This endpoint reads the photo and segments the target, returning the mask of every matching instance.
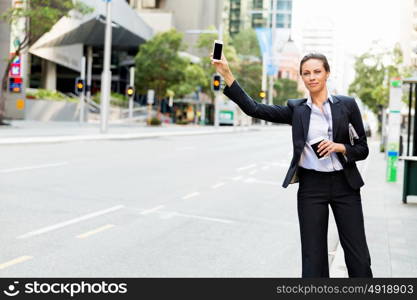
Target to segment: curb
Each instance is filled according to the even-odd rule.
[[[230,133],[238,132],[257,131],[262,130],[255,128],[233,128],[229,129],[206,130],[186,132],[186,131],[161,132],[145,133],[135,133],[113,134],[104,134],[61,136],[48,136],[26,137],[0,138],[0,145],[8,145],[31,144],[38,144],[59,143],[79,141],[88,141],[111,140],[129,140],[160,137],[169,136],[179,136],[200,135],[207,134]]]

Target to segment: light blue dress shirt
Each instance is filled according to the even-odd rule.
[[[323,104],[323,108],[324,112],[312,102],[311,96],[309,95],[306,103],[311,109],[310,121],[306,143],[300,158],[299,165],[304,168],[318,171],[327,172],[342,170],[343,166],[338,159],[336,153],[331,153],[329,157],[319,160],[309,143],[312,140],[319,137],[324,137],[333,142],[332,119],[331,109],[329,101],[333,103],[332,97],[327,90],[328,99]]]

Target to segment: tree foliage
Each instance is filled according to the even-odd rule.
[[[356,74],[353,82],[350,84],[348,92],[360,98],[374,113],[378,113],[380,104],[381,106],[386,107],[389,100],[389,89],[390,79],[394,77],[407,77],[411,75],[411,69],[408,67],[401,67],[403,60],[403,55],[399,43],[391,50],[383,49],[376,43],[370,50],[357,57],[354,66]]]
[[[203,70],[199,65],[192,64],[188,59],[180,56],[178,53],[186,48],[182,43],[183,35],[174,29],[155,35],[152,39],[141,45],[138,53],[135,58],[136,71],[135,74],[135,85],[137,90],[142,94],[146,94],[147,90],[151,89],[155,90],[155,94],[158,101],[168,96],[167,92],[173,93],[177,98],[196,91],[199,86],[207,85],[207,79]]]
[[[251,28],[249,28],[241,31],[233,37],[232,41],[232,45],[233,45],[235,49],[239,49],[239,56],[252,56],[256,57],[261,58],[261,54],[258,41],[257,40],[256,31]]]
[[[288,99],[296,99],[302,97],[303,93],[298,90],[298,86],[297,81],[292,80],[287,78],[282,78],[275,81],[274,86],[275,92],[276,90],[276,95],[273,99],[273,103],[277,105],[285,105]]]

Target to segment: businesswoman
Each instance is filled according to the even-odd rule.
[[[349,277],[372,277],[371,262],[365,234],[360,189],[364,184],[355,162],[366,159],[369,151],[360,112],[353,97],[330,95],[326,86],[326,82],[330,74],[330,68],[325,55],[312,53],[303,57],[300,63],[300,75],[309,93],[308,98],[289,100],[286,106],[261,104],[249,97],[235,79],[224,56],[220,61],[212,61],[216,69],[223,77],[226,83],[224,94],[237,104],[249,116],[271,122],[292,125],[293,157],[283,184],[284,189],[291,183],[300,182],[297,194],[297,204],[302,250],[302,277],[329,277],[327,240],[329,205],[331,206],[336,222],[340,240],[345,256]],[[309,143],[317,138],[322,139],[318,146],[318,157]],[[352,144],[349,134],[349,122],[358,134]]]

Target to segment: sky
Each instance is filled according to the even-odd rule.
[[[402,7],[399,2],[408,0],[302,0],[293,0],[293,27],[294,39],[298,39],[306,22],[310,18],[330,17],[334,20],[338,39],[343,42],[346,52],[355,54],[359,54],[365,51],[370,47],[373,40],[380,40],[383,45],[392,46],[398,40],[400,29],[400,11]]]
[[[378,40],[380,45],[391,48],[399,41],[401,25],[401,13],[404,8],[404,1],[414,1],[412,0],[293,0],[293,21],[292,38],[299,48],[302,55],[304,54],[301,47],[303,29],[309,24],[309,20],[332,19],[334,25],[337,54],[336,64],[330,67],[335,71],[331,75],[331,85],[339,93],[346,94],[349,85],[354,78],[354,57],[367,51],[371,46],[373,41]]]

